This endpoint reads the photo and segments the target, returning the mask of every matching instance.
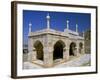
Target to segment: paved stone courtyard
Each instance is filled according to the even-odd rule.
[[[70,60],[66,62],[59,64],[56,65],[52,68],[56,68],[67,67],[72,67],[85,66],[90,66],[91,64],[90,65],[91,61],[90,63],[91,59],[91,55],[89,54],[83,54],[77,57],[71,56]],[[44,68],[42,66],[32,63],[26,61],[26,63],[25,61],[23,65],[24,67],[22,68],[27,69],[37,69]]]

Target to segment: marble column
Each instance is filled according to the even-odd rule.
[[[63,57],[64,61],[67,61],[69,58],[69,48],[66,48],[66,46],[63,50]]]
[[[35,61],[36,60],[36,56],[37,56],[35,48],[34,49],[29,51],[28,56],[28,61],[31,62]]]
[[[29,38],[28,41],[28,61],[31,62],[32,62],[32,58],[33,48],[32,50],[33,47],[32,42],[33,42],[32,38]]]
[[[37,60],[37,53],[35,48],[33,48],[32,55],[31,54],[32,58],[32,62],[33,61]]]
[[[51,47],[44,47],[43,51],[44,49],[44,67],[52,67],[53,65],[53,48]]]
[[[75,56],[79,56],[80,55],[79,52],[79,44],[77,43],[75,52]]]

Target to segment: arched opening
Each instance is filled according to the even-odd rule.
[[[81,54],[82,53],[83,45],[80,41],[79,46],[79,53]]]
[[[63,58],[63,49],[65,46],[65,44],[61,41],[57,41],[55,45],[54,46],[53,56],[53,60],[54,60],[58,59]]]
[[[70,44],[69,55],[73,55],[74,57],[76,48],[76,43],[73,42]]]
[[[34,45],[36,51],[37,57],[36,55],[37,59],[42,60],[43,60],[43,46],[41,42],[40,41],[36,41]]]

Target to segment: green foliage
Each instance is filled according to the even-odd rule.
[[[91,33],[90,29],[86,31],[84,35],[85,41],[84,40],[85,44],[85,53],[91,53]]]

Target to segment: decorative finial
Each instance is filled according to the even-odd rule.
[[[31,32],[32,23],[30,21],[29,26],[29,32]]]
[[[49,12],[47,15],[47,19],[50,19]]]
[[[76,32],[78,32],[78,24],[76,24]]]
[[[67,22],[67,29],[69,29],[69,20],[65,21]]]
[[[49,12],[46,17],[47,19],[47,29],[50,29],[50,19]]]

